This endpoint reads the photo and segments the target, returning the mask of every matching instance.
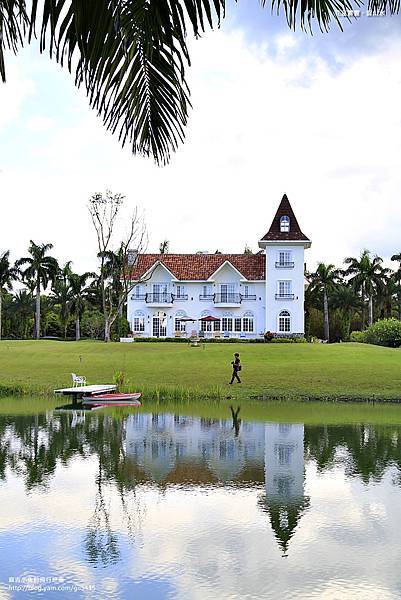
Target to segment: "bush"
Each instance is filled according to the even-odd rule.
[[[401,321],[394,318],[384,319],[376,322],[369,327],[366,332],[366,343],[389,347],[401,347]]]
[[[307,343],[307,341],[305,337],[275,337],[271,339],[271,343]]]
[[[349,341],[352,342],[362,343],[366,343],[366,331],[352,331],[349,337]]]

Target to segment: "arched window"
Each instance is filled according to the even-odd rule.
[[[281,333],[290,333],[291,331],[291,317],[289,311],[285,310],[283,310],[279,313],[278,320],[278,332]]]
[[[179,320],[182,318],[187,316],[186,315],[185,311],[181,310],[180,310],[176,312],[175,317],[175,331],[178,332],[185,332],[186,330],[186,323],[187,322]]]
[[[254,331],[254,314],[250,311],[248,311],[243,314],[242,323],[242,331],[246,333],[253,333]]]
[[[290,230],[290,218],[287,216],[282,216],[280,219],[280,232],[289,232]]]
[[[145,330],[145,313],[142,311],[138,310],[134,312],[132,324],[132,331],[135,333],[143,333]]]

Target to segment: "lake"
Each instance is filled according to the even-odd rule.
[[[55,412],[53,403],[4,400],[0,414],[0,598],[40,597],[44,598],[179,599],[379,599],[401,598],[401,406],[276,403],[243,405],[237,416],[228,403],[170,404],[148,405],[137,411]]]

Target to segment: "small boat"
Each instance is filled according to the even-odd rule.
[[[82,397],[82,405],[101,406],[117,406],[121,407],[130,406],[141,406],[139,399],[141,397],[141,393],[101,393],[97,394],[94,394]]]

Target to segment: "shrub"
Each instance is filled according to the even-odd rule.
[[[376,322],[369,327],[366,332],[366,343],[390,347],[401,347],[401,321],[394,318],[384,319]]]
[[[349,341],[352,342],[362,343],[366,343],[366,331],[352,331],[349,337]]]
[[[307,343],[307,341],[305,337],[293,337],[287,336],[289,337],[275,337],[271,339],[271,343]]]

